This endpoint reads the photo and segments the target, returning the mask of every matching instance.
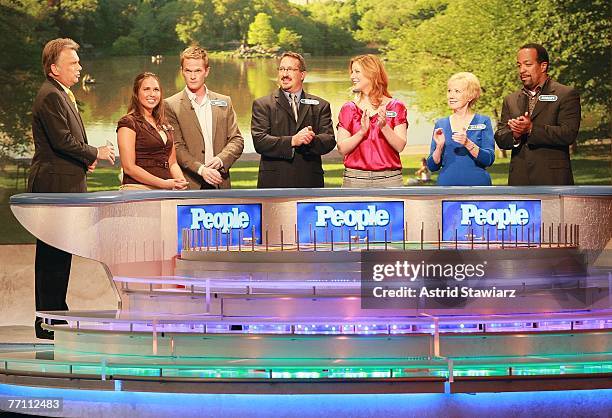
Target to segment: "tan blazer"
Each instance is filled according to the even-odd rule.
[[[177,160],[183,171],[191,189],[200,189],[206,184],[198,172],[199,167],[204,164],[204,138],[195,111],[192,106],[186,91],[183,90],[166,99],[166,113],[169,123],[173,126]],[[212,105],[212,123],[213,155],[219,157],[223,163],[223,167],[220,171],[224,182],[216,188],[230,188],[229,169],[243,152],[244,141],[237,124],[237,119],[230,97],[208,90],[208,96],[211,101],[219,101],[219,105]]]

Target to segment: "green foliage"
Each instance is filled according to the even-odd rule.
[[[301,42],[302,36],[291,30],[283,27],[278,34],[278,46],[285,50],[292,50],[296,51],[301,49]]]
[[[610,2],[600,0],[567,0],[563,1],[551,0],[543,0],[534,14],[534,22],[540,29],[532,35],[539,36],[551,55],[551,72],[559,81],[577,86],[582,92],[582,103],[588,107],[594,105],[608,103],[611,93],[610,65],[612,61],[612,25],[610,17]]]
[[[276,43],[277,37],[271,23],[271,17],[264,13],[258,13],[255,17],[254,21],[250,24],[248,32],[248,43],[251,45],[259,45],[266,48],[272,48]]]
[[[356,10],[360,18],[358,27],[356,33],[356,38],[364,42],[377,44],[384,47],[390,42],[398,37],[398,31],[405,27],[413,27],[433,17],[437,14],[443,12],[447,6],[450,0],[389,0],[385,2],[385,7],[380,7],[380,2],[376,0],[356,0]]]
[[[87,29],[83,33],[81,38],[82,42],[95,46],[97,48],[107,49],[112,47],[113,43],[120,37],[129,35],[132,25],[132,20],[137,12],[137,8],[139,4],[139,0],[105,0],[99,2],[98,7],[94,13],[89,14],[85,22]],[[136,53],[140,53],[139,49]]]
[[[179,45],[175,30],[176,26],[182,13],[182,8],[178,1],[143,0],[137,9],[137,12],[133,19],[133,27],[129,36],[135,38],[142,47],[142,52],[148,54],[154,54],[174,49]]]
[[[141,47],[136,39],[132,37],[126,36],[120,36],[113,42],[111,51],[113,55],[122,55],[126,56],[139,54],[141,51]]]
[[[448,114],[445,97],[446,80],[455,72],[472,71],[480,80],[484,93],[477,105],[477,111],[498,117],[503,98],[520,86],[515,64],[516,53],[520,46],[528,42],[539,42],[547,48],[551,57],[551,77],[580,89],[585,113],[595,113],[601,116],[601,125],[607,125],[611,119],[609,114],[611,45],[610,32],[609,3],[601,0],[591,1],[582,0],[526,2],[515,0],[480,0],[477,6],[470,0],[389,0],[386,8],[380,8],[374,0],[357,0],[357,10],[362,15],[356,37],[362,41],[377,44],[385,49],[391,64],[407,70],[404,77],[412,83],[417,94],[415,98],[420,110],[437,115]]]

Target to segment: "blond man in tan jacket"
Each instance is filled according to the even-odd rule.
[[[229,169],[242,154],[244,141],[237,124],[237,119],[230,97],[210,91],[205,84],[206,79],[210,70],[207,53],[203,48],[192,46],[181,52],[181,71],[186,84],[185,89],[166,99],[166,115],[174,130],[174,136],[177,158],[191,189],[221,189],[230,188]]]

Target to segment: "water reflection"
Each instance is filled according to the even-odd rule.
[[[135,75],[143,71],[151,71],[157,73],[161,78],[165,98],[182,89],[184,85],[179,69],[179,57],[167,57],[160,63],[152,63],[149,57],[118,57],[93,59],[85,57],[82,61],[84,72],[96,79],[96,85],[87,85],[84,90],[82,83],[75,87],[75,94],[80,103],[90,143],[96,146],[103,145],[108,139],[116,144],[115,123],[126,112]],[[238,124],[245,138],[245,154],[254,152],[250,132],[251,107],[254,99],[271,93],[276,88],[276,60],[267,60],[211,59],[211,72],[206,84],[213,90],[231,96],[238,118]],[[347,57],[307,58],[309,72],[305,81],[305,89],[310,93],[323,97],[331,103],[335,125],[341,104],[351,99]],[[430,118],[422,117],[411,103],[412,92],[407,84],[399,81],[396,74],[390,73],[390,88],[394,96],[405,102],[409,110],[409,118],[408,145],[429,144],[433,124]]]

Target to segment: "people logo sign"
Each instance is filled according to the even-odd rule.
[[[333,242],[346,242],[350,239],[363,241],[366,237],[371,241],[384,241],[386,232],[387,241],[402,241],[404,232],[404,209],[403,202],[391,201],[376,201],[366,202],[301,202],[297,204],[297,225],[300,243],[311,243],[316,239],[318,243],[331,242],[333,230]]]
[[[452,241],[456,239],[460,241],[478,240],[483,241],[487,239],[487,233],[490,241],[500,241],[502,236],[506,241],[515,240],[536,242],[540,240],[541,218],[541,200],[501,200],[497,201],[442,201],[442,240],[447,241]]]
[[[195,244],[203,247],[210,246],[226,246],[229,240],[231,245],[238,245],[240,240],[250,244],[254,238],[257,245],[262,243],[261,204],[239,204],[235,205],[227,204],[209,205],[177,205],[178,252],[181,253],[183,242],[183,230],[202,231],[194,234]],[[252,236],[255,231],[255,237]]]

